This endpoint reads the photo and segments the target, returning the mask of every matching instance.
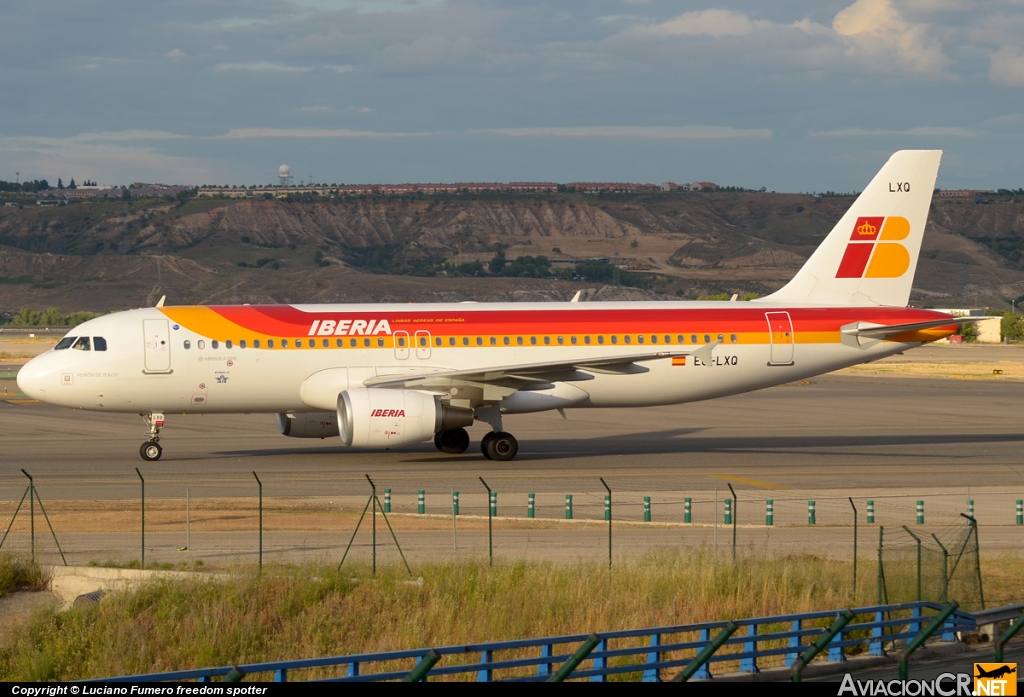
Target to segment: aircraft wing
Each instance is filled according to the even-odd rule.
[[[559,381],[587,380],[593,378],[589,373],[628,374],[647,371],[636,363],[682,356],[693,356],[708,362],[719,341],[697,347],[664,351],[608,356],[490,367],[461,370],[437,371],[418,375],[380,376],[364,381],[366,387],[403,388],[418,388],[447,387],[452,385],[471,383],[510,386]]]
[[[949,319],[931,320],[922,322],[906,323],[894,325],[882,325],[870,322],[857,322],[841,327],[841,333],[845,335],[873,339],[884,339],[890,336],[906,332],[922,330],[959,324],[978,322],[988,317],[950,317]]]

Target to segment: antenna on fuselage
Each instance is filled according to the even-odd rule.
[[[572,303],[578,303],[581,297],[582,291],[577,291],[577,292],[574,296],[570,301]]]
[[[166,299],[166,295],[163,295],[159,300],[155,306],[157,308],[162,308],[164,305]]]

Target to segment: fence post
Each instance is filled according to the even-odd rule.
[[[612,493],[610,488],[602,477],[600,480],[607,492],[605,499],[605,517],[608,522],[608,561],[609,569],[611,569],[612,563]]]
[[[254,470],[253,470],[253,474],[258,484],[259,498],[259,568],[262,569],[263,555],[263,508],[262,483]]]
[[[875,519],[874,500],[867,500],[867,524],[875,524]]]
[[[733,496],[733,502],[732,531],[732,558],[734,562],[736,558],[737,531],[738,511],[738,497],[733,488],[731,483],[726,483]]]
[[[766,499],[766,526],[773,526],[774,522],[774,504],[773,499]]]
[[[922,561],[921,540],[906,526],[902,526],[905,531],[915,540],[917,547],[917,601],[922,601]]]
[[[573,519],[573,511],[572,504],[573,496],[570,494],[566,494],[565,503],[565,519],[569,520]]]
[[[808,502],[808,525],[816,525],[816,502],[812,500]]]
[[[975,500],[972,499],[968,500],[968,515],[972,517],[974,517],[975,513],[974,512],[974,501]]]
[[[724,525],[731,525],[733,517],[732,510],[732,499],[727,497],[724,501]]]
[[[35,548],[34,525],[34,504],[35,496],[34,479],[23,468],[22,471],[28,479],[30,483],[28,488],[30,500],[30,536],[31,558],[34,562],[35,559]]]
[[[489,565],[493,567],[493,535],[492,520],[493,516],[490,511],[491,511],[490,506],[488,508],[488,537],[489,559]],[[478,477],[481,482],[487,491],[490,499],[491,489],[481,477]]]
[[[692,523],[692,500],[689,496],[684,499],[684,523]]]
[[[528,496],[527,513],[527,517],[531,519],[535,518],[535,493],[529,493]]]
[[[932,532],[932,537],[943,552],[943,559],[944,563],[943,568],[943,588],[940,602],[944,604],[948,602],[948,582],[949,578],[948,567],[948,552],[946,548],[935,534]]]
[[[489,512],[490,516],[497,516],[497,492],[489,492]]]
[[[385,488],[384,501],[384,513],[391,513],[391,488]]]
[[[643,517],[644,522],[651,522],[651,497],[646,495],[643,499],[644,506],[644,510]]]
[[[425,514],[425,490],[418,490],[418,495],[417,514]]]
[[[452,503],[453,507],[453,515],[458,516],[460,513],[460,496],[459,491],[453,490],[452,495],[453,499]]]
[[[135,468],[141,483],[141,553],[140,568],[145,569],[145,481],[138,468]]]
[[[853,501],[852,497],[848,497],[849,502],[853,511],[853,599],[854,604],[856,604],[857,588],[857,567],[858,545],[858,511]]]
[[[1016,525],[1024,525],[1024,500],[1020,499],[1016,499]]]
[[[884,565],[883,558],[884,526],[879,526],[878,560],[877,565],[877,603],[881,605],[885,604],[885,598],[887,594],[885,590]]]
[[[916,521],[918,525],[923,525],[925,520],[924,515],[924,501],[919,499],[916,503]]]

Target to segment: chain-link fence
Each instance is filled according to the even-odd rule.
[[[722,557],[808,555],[849,564],[849,585],[874,595],[878,574],[879,527],[885,526],[884,589],[887,603],[916,598],[917,536],[921,538],[923,600],[967,597],[949,585],[973,583],[965,569],[977,567],[978,534],[965,543],[963,513],[970,513],[999,533],[991,539],[1019,547],[1024,535],[1015,495],[986,492],[971,503],[961,494],[850,496],[732,488],[687,491],[682,477],[677,485],[645,491],[594,479],[448,477],[444,487],[402,479],[332,480],[321,475],[176,475],[165,472],[132,472],[121,477],[37,477],[32,483],[22,474],[0,473],[0,549],[58,564],[193,568],[236,564],[351,561],[372,564],[415,564],[448,559],[492,560],[496,564],[523,561],[618,563],[659,550],[700,549]],[[934,572],[944,563],[954,566],[952,571]],[[981,591],[962,588],[980,599]]]

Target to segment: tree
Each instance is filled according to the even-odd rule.
[[[77,186],[73,177],[70,181],[68,188],[71,190],[77,189]]]
[[[507,259],[503,250],[498,250],[492,259],[489,263],[489,269],[492,274],[500,275],[507,263]]]
[[[58,189],[61,190],[64,188],[63,183],[61,178],[58,178]]]

